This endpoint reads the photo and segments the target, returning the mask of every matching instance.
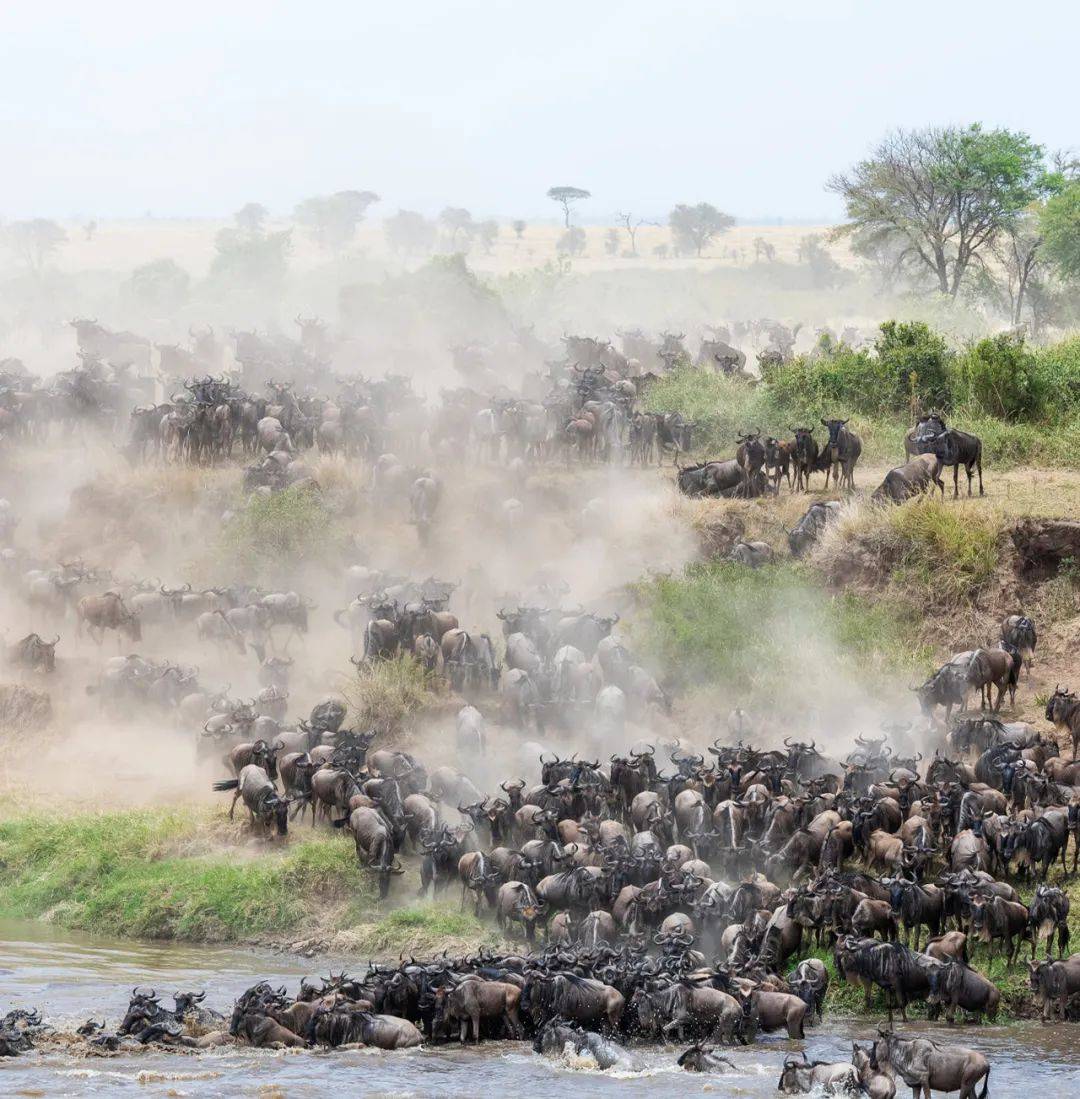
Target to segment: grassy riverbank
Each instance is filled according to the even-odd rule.
[[[66,927],[116,936],[194,941],[257,942],[286,946],[298,943],[379,955],[497,942],[491,927],[457,911],[456,898],[394,909],[377,901],[371,879],[358,868],[353,847],[345,838],[296,828],[284,848],[249,842],[240,824],[228,825],[217,811],[180,809],[71,815],[18,815],[0,822],[0,917],[42,919]]]

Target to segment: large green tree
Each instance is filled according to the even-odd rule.
[[[961,127],[937,127],[892,133],[849,172],[831,177],[827,188],[843,197],[849,222],[840,230],[853,235],[861,251],[891,249],[899,269],[955,299],[969,277],[981,269],[998,239],[1018,222],[1022,212],[1047,192],[1054,177],[1046,170],[1043,149],[1025,134],[1001,129],[987,130],[977,124]]]
[[[1074,180],[1065,185],[1045,203],[1039,218],[1039,229],[1042,235],[1045,254],[1058,268],[1063,276],[1071,279],[1080,278],[1080,180]]]

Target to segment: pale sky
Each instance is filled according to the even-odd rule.
[[[433,213],[445,205],[466,206],[478,217],[553,216],[543,192],[555,183],[586,187],[594,197],[580,208],[583,220],[605,221],[620,208],[660,217],[676,202],[709,201],[740,217],[837,218],[840,206],[822,187],[829,174],[854,162],[890,127],[973,121],[1025,130],[1049,148],[1080,147],[1075,54],[1080,22],[1077,6],[1068,2],[780,0],[576,0],[400,0],[396,3],[248,0],[134,3],[9,0],[0,14],[0,216],[220,216],[253,199],[284,215],[303,197],[348,188],[376,190],[382,197],[375,218],[405,207]]]

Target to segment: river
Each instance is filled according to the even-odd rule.
[[[115,1095],[307,1097],[344,1096],[537,1096],[572,1099],[587,1096],[656,1097],[657,1091],[749,1097],[774,1096],[783,1054],[805,1048],[811,1058],[847,1060],[852,1038],[869,1038],[873,1028],[829,1018],[802,1043],[769,1037],[756,1047],[727,1051],[738,1071],[722,1076],[693,1076],[676,1068],[677,1049],[654,1048],[640,1052],[645,1071],[632,1074],[602,1073],[577,1063],[539,1057],[522,1044],[494,1042],[463,1050],[455,1046],[394,1053],[359,1051],[278,1052],[228,1049],[194,1054],[153,1051],[98,1058],[42,1051],[0,1061],[0,1096],[111,1096]],[[116,1026],[134,985],[150,985],[169,998],[174,990],[206,989],[207,1004],[226,1011],[235,995],[261,978],[295,987],[302,976],[362,965],[358,959],[322,958],[315,962],[253,949],[114,940],[56,929],[39,922],[0,922],[0,1014],[16,1006],[37,1007],[52,1024],[72,1029],[90,1016]],[[981,1049],[992,1061],[990,1096],[1051,1099],[1080,1089],[1080,1025],[1054,1027],[1033,1023],[1002,1027],[920,1028],[946,1041]]]

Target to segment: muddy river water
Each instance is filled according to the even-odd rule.
[[[738,1071],[724,1076],[694,1076],[677,1069],[675,1047],[642,1050],[643,1071],[632,1074],[599,1072],[586,1063],[535,1056],[525,1045],[495,1042],[462,1051],[455,1046],[390,1053],[360,1051],[276,1052],[230,1049],[193,1054],[156,1052],[100,1058],[41,1051],[0,1061],[0,1096],[110,1096],[115,1095],[206,1096],[421,1096],[582,1098],[586,1096],[636,1097],[678,1093],[757,1097],[774,1096],[783,1054],[803,1049],[804,1043],[769,1037],[753,1048],[729,1051]],[[45,924],[0,922],[0,1014],[15,1006],[38,1007],[51,1024],[74,1027],[91,1016],[116,1026],[134,984],[150,985],[169,998],[174,990],[207,989],[207,1004],[226,1011],[237,993],[261,978],[295,987],[302,976],[362,963],[355,959],[306,960],[255,950],[104,939],[51,928]],[[1001,1027],[933,1028],[934,1035],[981,1049],[991,1060],[990,1096],[1053,1099],[1080,1093],[1080,1024],[1054,1028],[1036,1023]],[[848,1059],[851,1038],[868,1038],[873,1028],[829,1018],[810,1033],[804,1047],[812,1058]]]

